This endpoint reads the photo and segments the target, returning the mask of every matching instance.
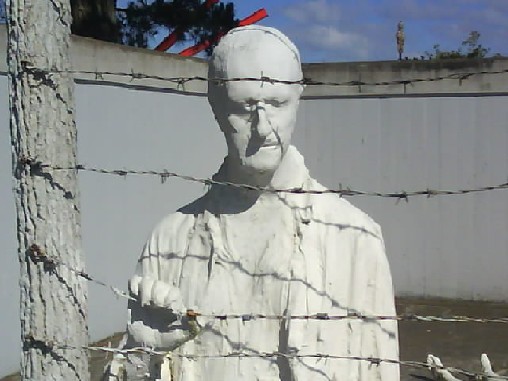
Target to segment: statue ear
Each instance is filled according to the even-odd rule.
[[[300,84],[298,85],[299,93],[299,97],[301,97],[307,85],[305,84]]]

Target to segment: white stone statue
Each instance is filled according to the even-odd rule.
[[[369,380],[398,381],[400,368],[395,364],[332,358],[318,358],[316,354],[398,359],[397,323],[392,320],[300,320],[287,318],[291,315],[334,314],[395,315],[392,281],[379,226],[368,216],[337,195],[317,194],[271,193],[214,184],[204,196],[163,219],[152,233],[139,260],[136,274],[130,281],[130,293],[140,301],[129,303],[128,347],[146,346],[163,351],[173,351],[170,379],[179,381],[288,380],[308,381],[331,380]],[[208,95],[210,104],[227,143],[228,153],[220,169],[214,176],[214,180],[274,188],[300,188],[304,190],[325,190],[323,186],[311,178],[302,157],[290,141],[303,87],[299,84],[284,84],[265,81],[232,81],[225,83],[210,83]],[[299,51],[279,30],[258,26],[234,28],[221,41],[211,57],[209,74],[211,78],[268,77],[281,80],[297,81],[302,79]],[[200,315],[195,323],[184,316],[188,308],[205,315],[258,314],[285,316],[280,319],[219,319]]]

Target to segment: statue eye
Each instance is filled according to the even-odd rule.
[[[256,108],[257,104],[257,102],[253,101],[246,101],[244,104],[244,106],[245,110],[252,111]]]
[[[251,108],[251,107],[248,103],[242,102],[230,101],[229,103],[230,111],[231,113],[238,114],[247,113],[245,112],[250,112]]]
[[[280,107],[287,105],[288,101],[284,100],[272,99],[274,100],[270,100],[266,101],[266,104],[270,104],[269,105],[277,108]]]

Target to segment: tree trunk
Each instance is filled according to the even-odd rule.
[[[69,53],[71,13],[69,0],[7,0],[8,47],[10,114],[14,186],[17,214],[17,231],[19,246],[21,301],[21,328],[22,348],[21,371],[23,380],[88,380],[87,341],[87,283],[72,268],[82,270],[79,197],[76,170],[54,170],[44,166],[49,165],[67,168],[76,166],[76,130],[74,120],[74,82],[69,72],[70,64]]]
[[[105,41],[115,42],[119,42],[119,27],[116,16],[116,0],[71,0],[72,15],[73,19],[72,26],[72,33],[77,35],[94,38]]]

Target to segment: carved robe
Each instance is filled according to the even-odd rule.
[[[337,315],[356,313],[367,315],[395,315],[394,298],[390,271],[379,226],[364,213],[339,196],[331,194],[297,194],[291,193],[263,194],[253,202],[245,202],[249,192],[215,184],[203,197],[165,218],[154,230],[138,263],[137,275],[151,277],[178,288],[183,307],[209,315],[256,314],[289,316],[322,313]],[[224,320],[200,317],[201,332],[193,339],[178,345],[187,328],[176,314],[168,310],[165,325],[136,302],[130,302],[129,346],[144,344],[163,349],[175,346],[172,370],[173,379],[178,381],[281,380],[313,381],[326,380],[369,380],[398,381],[399,367],[393,364],[335,358],[351,356],[398,359],[397,322],[389,320],[369,320],[351,319],[335,320],[257,319],[241,318]],[[270,186],[276,188],[326,189],[310,176],[298,151],[291,145],[283,159],[279,173]],[[214,179],[224,181],[228,166],[224,163]],[[146,339],[139,340],[139,331]],[[319,358],[319,354],[332,356]]]

